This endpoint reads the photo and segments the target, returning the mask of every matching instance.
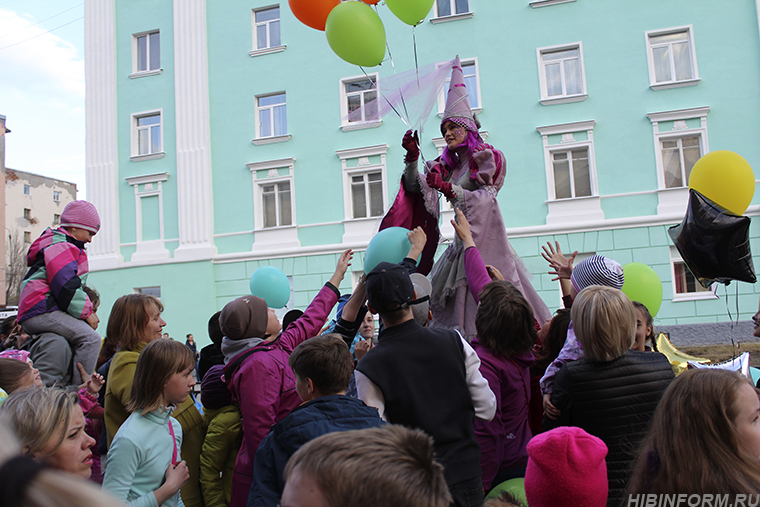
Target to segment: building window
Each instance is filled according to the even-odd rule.
[[[133,294],[142,294],[152,296],[160,300],[161,298],[161,286],[155,286],[153,287],[149,287],[133,288]]]
[[[263,227],[267,228],[292,225],[292,211],[291,188],[290,181],[281,181],[283,182],[260,184],[262,199],[262,211]]]
[[[167,172],[128,177],[124,179],[133,188],[134,194],[135,237],[136,249],[131,258],[132,261],[148,261],[169,259],[169,252],[165,247],[165,242],[163,204],[163,184],[170,178]]]
[[[675,247],[671,246],[670,249],[673,280],[673,288],[674,300],[713,299],[717,297],[715,293],[716,284],[712,284],[707,289],[701,285],[683,260]]]
[[[31,220],[31,209],[27,208],[24,208],[23,213],[23,215],[24,219],[29,220]]]
[[[675,188],[687,186],[689,177],[691,170],[696,162],[702,156],[701,141],[701,135],[690,135],[681,137],[667,138],[660,139],[661,145],[661,152],[665,184],[665,188]]]
[[[26,184],[24,184],[23,189],[23,194],[26,195],[30,195],[31,193],[31,189],[30,185]]]
[[[279,93],[279,94],[260,96],[256,98],[257,136],[259,138],[282,136],[287,135],[286,93]]]
[[[53,201],[56,202],[60,202],[61,192],[59,191],[54,191],[53,194]]]
[[[436,0],[436,17],[452,16],[452,15],[468,13],[469,11],[469,0]]]
[[[592,195],[589,165],[589,150],[587,146],[572,149],[555,151],[551,152],[552,159],[555,199],[561,199],[581,197],[587,197]]]
[[[53,226],[58,226],[60,223],[61,214],[54,214],[53,222]]]
[[[586,99],[586,91],[584,69],[581,42],[569,45],[538,49],[539,69],[541,92],[541,100],[543,104],[571,102]]]
[[[24,236],[24,243],[31,243],[31,232],[27,231],[24,231],[23,238]]]
[[[460,60],[462,68],[465,85],[467,89],[470,106],[473,111],[478,112],[482,110],[480,89],[479,84],[479,71],[477,59]],[[446,96],[450,81],[450,76],[446,80],[438,97],[439,115],[443,114],[446,102]]]
[[[604,216],[597,187],[593,129],[595,125],[595,120],[540,127],[536,128],[542,137],[543,141],[549,212],[546,218],[548,224],[567,224],[603,220]]]
[[[352,218],[364,218],[382,216],[384,207],[383,202],[382,173],[379,171],[360,174],[354,174],[351,176]]]
[[[162,139],[162,125],[161,112],[152,112],[133,115],[133,156],[142,156],[159,154],[163,152]]]
[[[281,46],[280,33],[280,11],[279,6],[275,6],[253,11],[254,31],[254,47],[258,50]]]
[[[646,33],[648,59],[650,78],[650,86],[654,89],[693,85],[699,82],[693,36],[692,26],[686,26],[667,30],[651,31]]]
[[[668,192],[659,192],[658,214],[667,214],[672,213],[683,214],[688,200],[687,186],[691,169],[699,158],[709,151],[707,133],[707,116],[710,106],[652,113],[646,114],[652,123],[658,183],[659,190],[673,189]]]
[[[133,53],[134,59],[133,72],[137,73],[155,71],[160,70],[160,36],[159,31],[137,34],[133,35],[134,45]]]
[[[343,125],[356,124],[360,124],[379,120],[378,113],[378,107],[377,74],[356,78],[348,78],[340,81],[340,85]]]

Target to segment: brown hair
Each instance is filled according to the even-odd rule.
[[[134,351],[145,339],[145,329],[151,319],[150,310],[152,304],[159,312],[163,312],[164,308],[160,301],[155,297],[144,294],[129,294],[117,299],[111,310],[106,331],[106,335],[118,343],[122,350]]]
[[[743,451],[735,423],[738,414],[737,405],[738,390],[743,384],[753,385],[738,372],[716,369],[696,369],[686,371],[675,379],[666,390],[655,412],[648,434],[642,443],[628,490],[630,494],[653,493],[723,494],[727,493],[760,494],[760,471],[757,464]]]
[[[56,452],[64,440],[72,418],[72,413],[79,400],[76,392],[68,392],[61,389],[40,387],[21,390],[8,397],[0,407],[0,420],[13,429],[25,454],[33,455],[47,446],[49,442],[55,440],[56,444],[52,453]]]
[[[82,288],[85,293],[88,297],[93,307],[93,311],[97,311],[101,301],[98,291],[93,288],[86,285],[82,287]]]
[[[288,362],[296,376],[304,380],[308,378],[312,380],[315,387],[322,395],[336,394],[344,391],[348,388],[353,372],[353,360],[348,346],[338,334],[328,334],[309,339],[298,345],[290,356]]]
[[[534,354],[536,361],[533,367],[538,371],[545,371],[548,366],[557,358],[567,338],[567,333],[570,321],[570,310],[565,308],[557,310],[549,325],[549,329],[541,346]]]
[[[129,413],[140,410],[142,415],[161,409],[163,402],[164,388],[172,375],[183,371],[195,365],[195,358],[190,348],[180,342],[172,340],[154,340],[147,345],[139,355],[131,388],[131,398],[126,408]]]
[[[630,300],[621,290],[599,285],[592,285],[582,290],[578,295],[573,303],[571,315],[575,333],[583,349],[585,356],[592,362],[604,362],[616,359],[624,355],[634,342],[636,326],[636,315],[634,307]]]
[[[507,281],[492,281],[484,286],[479,297],[480,301],[475,320],[476,327],[480,344],[505,357],[523,354],[531,350],[536,341],[537,334],[532,308],[522,294],[514,285]]]
[[[289,460],[283,473],[286,481],[296,469],[312,477],[317,484],[328,505],[335,507],[352,507],[366,505],[377,507],[448,507],[452,500],[444,478],[442,465],[434,460],[433,440],[422,431],[394,425],[387,425],[382,427],[330,433],[317,438],[302,446]]]
[[[633,304],[636,310],[640,310],[644,316],[645,322],[645,326],[651,327],[650,333],[646,336],[645,341],[650,341],[652,345],[652,349],[657,352],[656,335],[653,325],[653,318],[650,313],[647,307],[642,303],[638,301],[632,301]]]
[[[0,358],[0,388],[4,390],[9,395],[15,391],[20,387],[20,381],[30,374],[31,374],[31,369],[28,363],[16,359],[6,358]]]

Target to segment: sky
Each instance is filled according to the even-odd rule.
[[[85,198],[85,159],[84,4],[83,0],[0,0],[0,115],[6,116],[6,125],[11,131],[6,137],[6,167],[76,183],[80,200]]]

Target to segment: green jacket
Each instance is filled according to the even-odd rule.
[[[125,408],[129,402],[131,393],[131,387],[139,355],[147,343],[141,343],[135,351],[120,351],[115,354],[109,370],[106,387],[104,416],[107,432],[107,438],[109,447],[117,431],[130,415]],[[188,397],[186,401],[176,408],[172,416],[180,422],[183,432],[183,439],[181,449],[181,455],[188,467],[191,478],[181,490],[182,500],[186,507],[204,507],[200,486],[199,476],[201,448],[205,434],[205,421],[195,405],[192,397]]]
[[[230,503],[233,471],[237,454],[241,444],[242,436],[242,421],[239,409],[234,405],[230,405],[217,409],[209,409],[204,407],[204,415],[207,422],[208,428],[203,444],[200,460],[200,481],[205,507],[228,507]]]

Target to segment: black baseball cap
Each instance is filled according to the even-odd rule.
[[[414,299],[414,288],[407,269],[398,264],[380,262],[366,277],[367,292],[369,305],[376,311],[380,313],[387,313],[408,308]]]

